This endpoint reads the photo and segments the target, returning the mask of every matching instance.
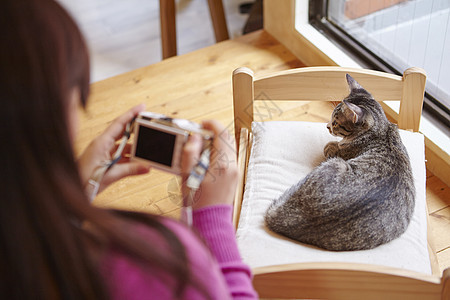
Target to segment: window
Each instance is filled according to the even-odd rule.
[[[427,83],[424,110],[433,114],[449,127],[450,103],[450,1],[446,0],[348,0],[318,1],[310,0],[310,23],[325,34],[329,35],[342,46],[349,49],[360,64],[371,68],[400,74],[409,67],[414,66],[421,67],[427,71]]]

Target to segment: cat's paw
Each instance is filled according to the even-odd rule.
[[[324,148],[324,154],[326,158],[335,157],[337,157],[338,151],[339,151],[338,142],[329,142]]]

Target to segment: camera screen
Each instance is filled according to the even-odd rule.
[[[174,148],[175,147],[176,135],[160,131],[142,126],[140,126],[139,131],[139,135],[137,141],[135,156],[171,167],[172,163]]]

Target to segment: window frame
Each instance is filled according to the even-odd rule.
[[[327,18],[328,4],[328,0],[309,0],[309,9],[308,14],[310,26],[312,26],[334,43],[359,64],[365,68],[396,74],[401,76],[403,74],[397,70],[381,58],[372,52],[370,50],[348,34],[337,25]],[[448,134],[450,131],[450,109],[446,107],[425,91],[423,113],[440,124]]]

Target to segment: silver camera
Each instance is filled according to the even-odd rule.
[[[171,118],[164,115],[150,112],[142,112],[136,118],[134,122],[134,140],[131,155],[132,159],[138,160],[146,163],[158,169],[179,175],[181,171],[180,159],[183,148],[190,134],[195,133],[200,134],[204,141],[203,148],[208,148],[213,137],[213,132],[204,129],[198,124],[188,120]]]

